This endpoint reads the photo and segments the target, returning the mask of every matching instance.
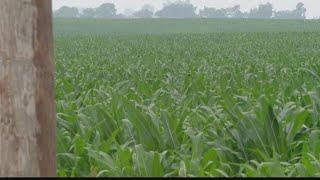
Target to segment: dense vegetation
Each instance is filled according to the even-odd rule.
[[[274,21],[247,21],[243,22],[227,21],[205,21],[220,28],[206,28],[196,27],[193,33],[186,30],[177,33],[187,22],[175,21],[176,25],[166,29],[160,28],[158,34],[151,23],[144,23],[145,31],[138,32],[136,21],[93,21],[86,26],[81,25],[90,21],[68,20],[55,20],[55,57],[57,73],[56,90],[58,129],[58,175],[63,176],[245,176],[320,176],[320,60],[320,34],[318,30],[319,22],[282,21],[283,28],[278,31],[271,25]],[[265,23],[261,29],[249,29],[244,33],[244,26],[247,22],[248,28]],[[115,33],[119,23],[126,26],[126,30]],[[306,23],[303,29],[291,28],[300,23]],[[163,20],[153,22],[165,25],[173,22]],[[221,32],[221,29],[230,29],[233,25],[233,31]],[[187,20],[192,24],[198,24],[197,20]],[[101,26],[100,30],[93,30],[97,26]],[[286,24],[288,32],[284,33]]]
[[[301,2],[297,4],[295,9],[291,10],[280,11],[276,11],[271,3],[261,4],[258,7],[254,8],[247,12],[242,12],[239,5],[227,8],[216,9],[215,7],[205,7],[198,12],[197,12],[197,7],[192,4],[187,0],[180,0],[178,1],[164,4],[162,9],[155,12],[155,9],[150,5],[146,4],[142,6],[140,10],[131,13],[117,14],[117,10],[115,4],[111,3],[105,3],[96,8],[86,8],[81,12],[78,8],[72,7],[64,6],[54,12],[54,17],[73,18],[113,18],[151,18],[155,17],[162,18],[173,18],[177,19],[192,18],[236,18],[265,19],[305,19],[307,10]]]

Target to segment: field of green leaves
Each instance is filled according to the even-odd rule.
[[[320,22],[310,21],[303,27],[308,30],[302,30],[291,24],[307,23],[302,21],[281,21],[282,29],[277,31],[269,21],[265,21],[262,29],[254,31],[249,27],[260,27],[263,23],[247,19],[237,32],[238,23],[234,20],[207,20],[216,28],[205,27],[202,32],[201,27],[194,27],[198,31],[191,32],[185,31],[186,20],[176,20],[173,26],[167,26],[174,20],[163,20],[163,26],[157,33],[152,22],[138,25],[132,20],[120,21],[101,20],[83,25],[90,20],[55,20],[56,93],[58,129],[58,176],[65,176],[238,176],[244,177],[261,176],[320,176],[320,28]],[[188,20],[189,23],[199,25],[199,20]],[[223,28],[233,29],[232,32],[220,32]],[[244,32],[244,23],[248,23],[248,32]],[[141,29],[130,33],[132,27]],[[111,30],[103,23],[110,24]],[[289,24],[285,33],[285,23]],[[117,33],[117,27],[123,30]],[[96,31],[97,27],[105,28]],[[153,29],[150,33],[145,29]]]

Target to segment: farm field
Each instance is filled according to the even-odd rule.
[[[263,176],[320,176],[320,21],[263,20],[96,20],[54,19],[55,45],[56,85],[58,156],[58,176],[211,176],[215,177],[236,176],[246,177]]]

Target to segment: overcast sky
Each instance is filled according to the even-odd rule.
[[[307,9],[307,18],[320,17],[320,0],[191,0],[189,1],[199,8],[203,8],[205,6],[209,7],[224,8],[232,6],[240,3],[242,11],[247,11],[258,6],[258,4],[269,2],[273,4],[276,11],[277,10],[294,9],[296,4],[302,1]],[[80,8],[84,8],[89,7],[93,8],[107,2],[115,4],[118,11],[118,13],[123,13],[127,9],[139,10],[144,4],[149,4],[155,7],[155,9],[161,9],[164,3],[171,2],[175,0],[53,0],[53,9],[55,10],[65,5],[68,6],[72,6]]]

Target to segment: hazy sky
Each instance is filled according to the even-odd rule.
[[[211,7],[223,8],[232,6],[240,3],[242,11],[247,11],[258,6],[258,4],[269,2],[274,5],[275,10],[294,9],[296,4],[302,1],[307,9],[307,17],[311,18],[320,16],[320,0],[191,0],[189,1],[199,8],[203,8],[204,6]],[[118,13],[122,13],[127,9],[139,10],[144,4],[149,4],[155,7],[155,9],[162,9],[163,3],[175,1],[173,0],[53,0],[53,8],[55,9],[59,8],[64,5],[68,6],[72,6],[80,8],[91,7],[96,7],[103,3],[109,2],[115,4],[118,11]]]

